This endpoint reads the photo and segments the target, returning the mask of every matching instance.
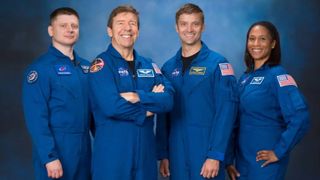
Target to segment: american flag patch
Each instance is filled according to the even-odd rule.
[[[156,74],[162,74],[162,73],[158,66],[154,63],[152,63],[152,65]]]
[[[232,67],[230,63],[220,63],[219,65],[222,76],[233,75],[234,75],[234,72]]]
[[[291,76],[287,74],[285,74],[277,76],[277,79],[279,83],[280,87],[288,86],[290,85],[297,86],[296,82],[295,81],[292,76]]]

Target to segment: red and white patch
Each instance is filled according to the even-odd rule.
[[[297,87],[297,85],[295,81],[291,75],[287,74],[285,74],[277,76],[278,84],[279,82],[280,87],[288,86],[292,85]]]
[[[222,76],[233,75],[234,75],[234,72],[232,67],[230,63],[220,63],[219,65],[221,73]]]
[[[96,58],[92,63],[90,69],[90,73],[94,73],[100,71],[104,66],[104,61],[100,58]]]
[[[162,73],[159,67],[154,63],[152,63],[152,65],[156,74],[162,74]]]

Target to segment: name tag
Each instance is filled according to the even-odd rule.
[[[71,70],[69,65],[55,65],[55,69],[58,75],[68,75],[72,74],[71,71]]]
[[[204,75],[206,71],[206,67],[191,67],[189,74],[192,75]]]
[[[154,73],[152,69],[137,69],[137,76],[140,77],[154,77]]]
[[[253,77],[253,78],[250,83],[251,84],[261,84],[263,82],[264,78],[265,77]]]

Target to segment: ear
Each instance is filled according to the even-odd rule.
[[[112,30],[110,27],[107,27],[107,32],[108,36],[112,38],[113,35]]]
[[[276,41],[274,39],[271,46],[273,50],[276,44]]]
[[[175,28],[175,29],[178,34],[178,25],[176,23]]]
[[[48,33],[51,38],[53,35],[53,28],[50,24],[48,27]]]

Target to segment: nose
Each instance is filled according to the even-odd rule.
[[[130,31],[132,28],[130,24],[131,23],[126,23],[124,27],[125,30]]]
[[[260,42],[258,38],[254,40],[253,44],[256,45],[260,45]]]
[[[188,32],[192,32],[193,31],[193,27],[190,23],[188,26],[187,24],[187,30]]]

